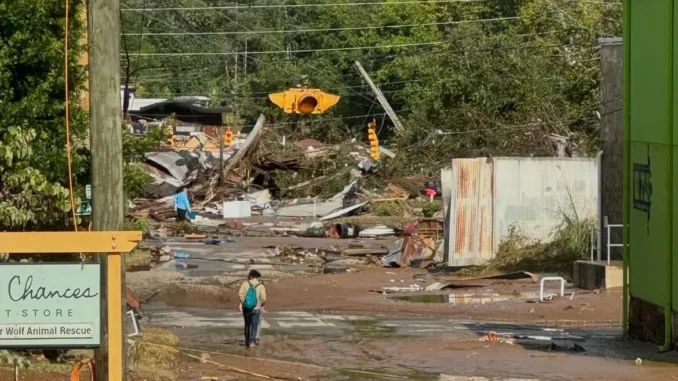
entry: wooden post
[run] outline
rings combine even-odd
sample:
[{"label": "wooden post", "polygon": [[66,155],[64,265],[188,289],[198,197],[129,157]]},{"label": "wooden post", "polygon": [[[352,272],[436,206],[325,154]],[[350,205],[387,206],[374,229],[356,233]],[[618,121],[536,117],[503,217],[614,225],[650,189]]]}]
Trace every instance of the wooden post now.
[{"label": "wooden post", "polygon": [[224,133],[223,126],[220,126],[218,130],[219,138],[219,151],[220,149],[219,158],[220,162],[219,163],[219,187],[223,186],[224,182],[223,166],[224,160]]},{"label": "wooden post", "polygon": [[[122,156],[120,90],[120,0],[88,0],[88,40],[90,111],[90,141],[92,160],[92,191],[93,227],[95,231],[114,230],[123,230],[123,206],[124,202],[122,180],[123,165]],[[126,292],[124,270],[120,263],[121,255],[113,256],[109,262],[107,255],[99,255],[103,283],[110,276],[109,284],[102,284],[102,344],[96,355],[96,381],[124,381],[126,377],[124,324],[122,319],[126,308],[123,297],[116,301],[119,309],[118,313],[107,308],[107,302],[110,292],[109,286],[120,287],[122,296]],[[108,325],[116,329],[109,332]]]}]

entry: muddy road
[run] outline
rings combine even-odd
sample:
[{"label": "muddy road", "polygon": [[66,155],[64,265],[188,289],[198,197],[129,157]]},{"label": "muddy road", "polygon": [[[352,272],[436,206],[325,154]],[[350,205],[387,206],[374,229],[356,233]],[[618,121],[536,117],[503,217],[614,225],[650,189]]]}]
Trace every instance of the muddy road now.
[{"label": "muddy road", "polygon": [[[317,268],[301,263],[281,263],[272,251],[276,244],[304,244],[304,240],[294,239],[240,238],[239,242],[220,247],[207,247],[198,243],[170,242],[173,251],[187,252],[191,258],[176,259],[149,272],[128,274],[128,282],[145,300],[143,325],[169,329],[180,338],[183,352],[209,359],[201,362],[184,355],[180,369],[181,380],[253,380],[265,377],[288,380],[509,380],[678,380],[675,354],[659,354],[653,345],[623,340],[620,328],[621,292],[614,290],[598,293],[568,288],[565,297],[537,304],[538,285],[531,279],[459,281],[448,274],[434,274],[421,270],[372,267],[353,272],[322,274]],[[263,314],[261,348],[245,349],[242,342],[242,317],[237,311],[236,289],[250,268],[256,268],[263,273],[269,296],[267,311]],[[453,284],[442,291],[385,293],[385,287],[424,289],[436,283]],[[338,240],[312,239],[309,244],[320,247],[351,243]]]}]

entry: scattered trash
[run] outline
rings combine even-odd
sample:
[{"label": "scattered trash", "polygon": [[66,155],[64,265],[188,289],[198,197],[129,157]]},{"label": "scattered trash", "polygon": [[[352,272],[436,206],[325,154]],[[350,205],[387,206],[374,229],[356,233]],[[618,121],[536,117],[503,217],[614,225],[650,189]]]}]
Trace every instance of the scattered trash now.
[{"label": "scattered trash", "polygon": [[418,259],[428,259],[433,258],[435,248],[435,244],[431,238],[424,238],[417,236],[405,236],[397,241],[388,254],[383,260],[383,265],[386,267],[403,267],[410,266],[412,261]]},{"label": "scattered trash", "polygon": [[490,331],[487,335],[480,338],[479,341],[486,341],[493,342],[497,341],[497,336],[496,332]]},{"label": "scattered trash", "polygon": [[443,284],[443,283],[436,282],[426,287],[426,291],[438,291],[446,289],[470,288],[480,288],[485,286],[477,284],[461,283],[447,283]]},{"label": "scattered trash", "polygon": [[170,255],[168,254],[163,254],[158,258],[158,262],[166,262],[171,260],[172,259]]},{"label": "scattered trash", "polygon": [[382,287],[381,291],[377,291],[375,292],[380,292],[384,294],[388,293],[407,292],[414,292],[423,291],[422,287],[417,284],[414,284],[407,287]]},{"label": "scattered trash", "polygon": [[360,231],[360,227],[349,223],[344,224],[335,224],[331,232],[330,236],[334,238],[340,238],[344,239],[349,238],[355,238],[359,236]]},{"label": "scattered trash", "polygon": [[377,227],[368,228],[360,231],[359,236],[369,238],[374,237],[387,236],[391,236],[395,235],[395,230],[391,228],[384,226],[375,226]]},{"label": "scattered trash", "polygon": [[206,235],[204,234],[184,234],[184,238],[187,239],[202,239],[206,238]]},{"label": "scattered trash", "polygon": [[360,208],[368,204],[368,202],[364,202],[348,207],[344,208],[333,213],[328,214],[321,218],[320,217],[320,221],[323,221],[332,219],[340,217],[348,214],[359,209]]},{"label": "scattered trash", "polygon": [[594,309],[586,306],[584,306],[580,309],[579,314],[580,314],[584,311],[594,311]]},{"label": "scattered trash", "polygon": [[224,224],[228,229],[235,230],[240,230],[244,229],[244,224],[241,222],[237,220],[229,220]]},{"label": "scattered trash", "polygon": [[189,258],[190,258],[190,254],[182,251],[179,251],[175,253],[174,257],[178,259]]},{"label": "scattered trash", "polygon": [[550,348],[551,351],[568,352],[585,352],[585,349],[580,345],[576,343],[558,344],[552,342]]},{"label": "scattered trash", "polygon": [[642,365],[643,361],[641,358],[637,358],[635,361],[636,365]]}]

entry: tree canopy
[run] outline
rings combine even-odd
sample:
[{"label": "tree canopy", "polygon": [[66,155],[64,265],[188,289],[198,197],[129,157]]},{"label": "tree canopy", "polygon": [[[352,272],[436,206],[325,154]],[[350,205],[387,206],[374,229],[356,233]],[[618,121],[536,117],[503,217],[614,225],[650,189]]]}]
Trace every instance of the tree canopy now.
[{"label": "tree canopy", "polygon": [[[50,228],[64,224],[70,208],[66,156],[64,57],[64,37],[65,7],[64,2],[13,0],[0,2],[0,225],[5,229]],[[74,148],[73,163],[75,177],[87,170],[86,156],[82,154],[87,135],[87,118],[77,101],[84,83],[84,68],[78,62],[82,48],[81,40],[84,27],[78,17],[82,3],[78,0],[72,0],[70,4],[69,79],[71,104],[70,111],[70,129]]]},{"label": "tree canopy", "polygon": [[[131,83],[141,90],[140,95],[169,97],[193,94],[209,95],[234,102],[240,114],[252,120],[261,112],[293,134],[294,119],[283,114],[268,101],[267,94],[296,86],[305,75],[312,86],[341,95],[339,105],[323,115],[302,118],[316,137],[328,142],[353,138],[364,139],[366,119],[374,117],[380,126],[380,141],[401,151],[403,164],[417,163],[422,168],[445,163],[452,157],[503,155],[554,155],[548,136],[554,134],[568,138],[585,154],[597,149],[599,94],[598,38],[621,34],[621,2],[615,1],[494,0],[403,3],[393,0],[377,5],[323,5],[353,2],[332,0],[306,1],[246,1],[236,9],[219,1],[197,0],[170,0],[160,1],[126,0],[123,15],[125,35],[122,40],[131,56],[123,64],[123,72],[129,63]],[[396,135],[389,120],[353,64],[358,59],[391,103],[406,127],[405,134]]]}]

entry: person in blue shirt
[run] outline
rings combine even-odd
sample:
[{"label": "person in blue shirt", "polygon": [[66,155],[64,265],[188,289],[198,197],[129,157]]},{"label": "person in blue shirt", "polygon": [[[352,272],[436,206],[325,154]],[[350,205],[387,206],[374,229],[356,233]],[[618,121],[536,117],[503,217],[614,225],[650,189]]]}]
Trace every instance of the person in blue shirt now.
[{"label": "person in blue shirt", "polygon": [[189,214],[191,211],[190,204],[188,198],[186,189],[184,187],[180,187],[176,192],[174,198],[174,202],[176,213],[177,211],[176,221],[180,222],[189,220]]}]

